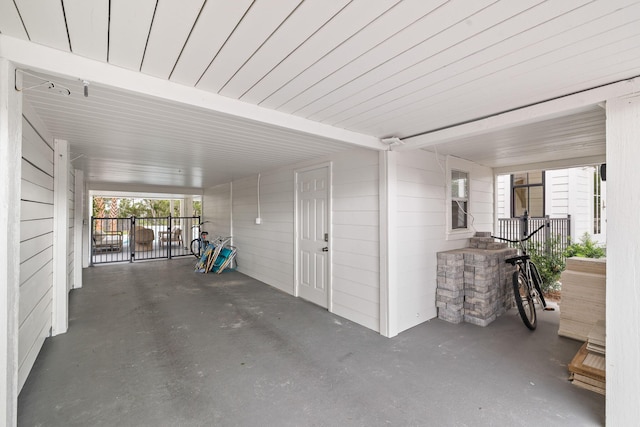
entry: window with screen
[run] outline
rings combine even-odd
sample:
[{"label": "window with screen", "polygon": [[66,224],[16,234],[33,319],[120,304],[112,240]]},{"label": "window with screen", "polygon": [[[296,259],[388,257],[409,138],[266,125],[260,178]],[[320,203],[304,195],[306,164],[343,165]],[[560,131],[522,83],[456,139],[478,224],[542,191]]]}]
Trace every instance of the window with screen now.
[{"label": "window with screen", "polygon": [[468,198],[469,190],[469,182],[468,173],[455,170],[451,170],[451,230],[462,229],[466,229],[468,226],[468,220],[469,202]]}]

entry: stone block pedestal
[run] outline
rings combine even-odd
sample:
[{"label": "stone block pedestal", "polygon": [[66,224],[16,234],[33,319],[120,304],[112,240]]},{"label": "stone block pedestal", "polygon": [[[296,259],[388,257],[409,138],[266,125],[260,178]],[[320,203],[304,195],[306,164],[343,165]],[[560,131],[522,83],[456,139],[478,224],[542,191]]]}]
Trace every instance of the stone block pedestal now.
[{"label": "stone block pedestal", "polygon": [[517,249],[508,248],[505,243],[497,243],[486,233],[477,233],[476,237],[470,238],[470,248],[441,252],[437,254],[437,276],[436,305],[438,309],[438,317],[448,322],[455,323],[467,322],[482,326],[488,325],[512,306],[513,302],[512,276],[515,268],[505,262],[505,258],[517,255]]}]

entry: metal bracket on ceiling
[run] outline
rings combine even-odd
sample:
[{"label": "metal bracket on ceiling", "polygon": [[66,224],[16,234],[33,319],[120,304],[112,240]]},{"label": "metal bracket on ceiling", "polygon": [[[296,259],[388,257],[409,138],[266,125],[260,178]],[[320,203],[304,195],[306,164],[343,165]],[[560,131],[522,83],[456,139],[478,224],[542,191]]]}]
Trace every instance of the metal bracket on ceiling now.
[{"label": "metal bracket on ceiling", "polygon": [[[32,74],[20,69],[15,69],[15,78],[14,87],[16,91],[21,92],[37,88],[42,87],[55,93],[67,96],[71,95],[70,89],[66,87],[51,80],[46,79],[37,75]],[[23,87],[23,75],[25,75],[36,78],[43,81],[39,83],[28,87]],[[20,70],[21,75],[17,74]]]}]

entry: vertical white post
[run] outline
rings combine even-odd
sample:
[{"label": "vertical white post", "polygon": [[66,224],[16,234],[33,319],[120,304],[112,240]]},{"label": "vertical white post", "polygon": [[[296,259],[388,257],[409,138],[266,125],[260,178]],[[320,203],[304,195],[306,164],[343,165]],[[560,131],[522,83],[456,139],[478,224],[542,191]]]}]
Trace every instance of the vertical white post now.
[{"label": "vertical white post", "polygon": [[397,153],[390,151],[381,151],[379,157],[379,188],[380,234],[379,238],[380,254],[380,334],[387,337],[392,337],[398,335],[398,290],[397,286],[398,268],[397,233]]},{"label": "vertical white post", "polygon": [[0,425],[13,426],[17,425],[18,368],[18,318],[20,259],[20,213],[22,134],[22,94],[14,89],[15,67],[4,58],[0,58]]},{"label": "vertical white post", "polygon": [[640,97],[614,99],[607,101],[606,110],[607,201],[608,205],[606,299],[606,374],[606,423],[613,426],[636,425],[640,419],[640,406],[637,401],[640,394],[640,216],[640,194],[636,188],[640,178],[638,163],[640,156]]},{"label": "vertical white post", "polygon": [[82,273],[84,246],[83,235],[84,229],[83,225],[85,221],[84,212],[84,174],[82,170],[75,170],[74,197],[74,221],[73,228],[74,242],[74,258],[73,262],[74,266],[74,288],[82,288]]},{"label": "vertical white post", "polygon": [[69,199],[67,194],[69,177],[69,147],[67,141],[61,140],[54,140],[54,208],[53,263],[53,296],[52,319],[52,336],[67,332],[68,326],[68,290],[67,286],[68,272],[67,252],[68,244]]},{"label": "vertical white post", "polygon": [[84,175],[82,175],[82,200],[83,198],[82,215],[83,220],[82,239],[83,243],[82,248],[82,268],[88,268],[91,263],[91,258],[92,244],[90,235],[91,233],[91,216],[93,211],[92,200],[89,193],[87,184],[84,179]]}]

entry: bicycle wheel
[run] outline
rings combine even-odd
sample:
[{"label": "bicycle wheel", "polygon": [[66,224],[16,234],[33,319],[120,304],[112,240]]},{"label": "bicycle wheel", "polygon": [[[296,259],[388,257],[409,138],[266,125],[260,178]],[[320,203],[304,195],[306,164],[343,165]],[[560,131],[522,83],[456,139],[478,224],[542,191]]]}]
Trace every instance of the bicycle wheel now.
[{"label": "bicycle wheel", "polygon": [[195,259],[200,259],[201,255],[201,251],[202,249],[200,244],[200,240],[201,239],[197,238],[191,241],[190,246],[191,253],[197,258]]},{"label": "bicycle wheel", "polygon": [[546,309],[546,302],[543,295],[541,288],[542,280],[536,265],[532,262],[529,263],[531,272],[532,280],[539,297],[542,307]]},{"label": "bicycle wheel", "polygon": [[524,274],[520,270],[513,273],[513,281],[514,295],[518,311],[525,326],[531,330],[536,330],[537,322],[535,307],[532,296],[529,291],[528,282]]}]

